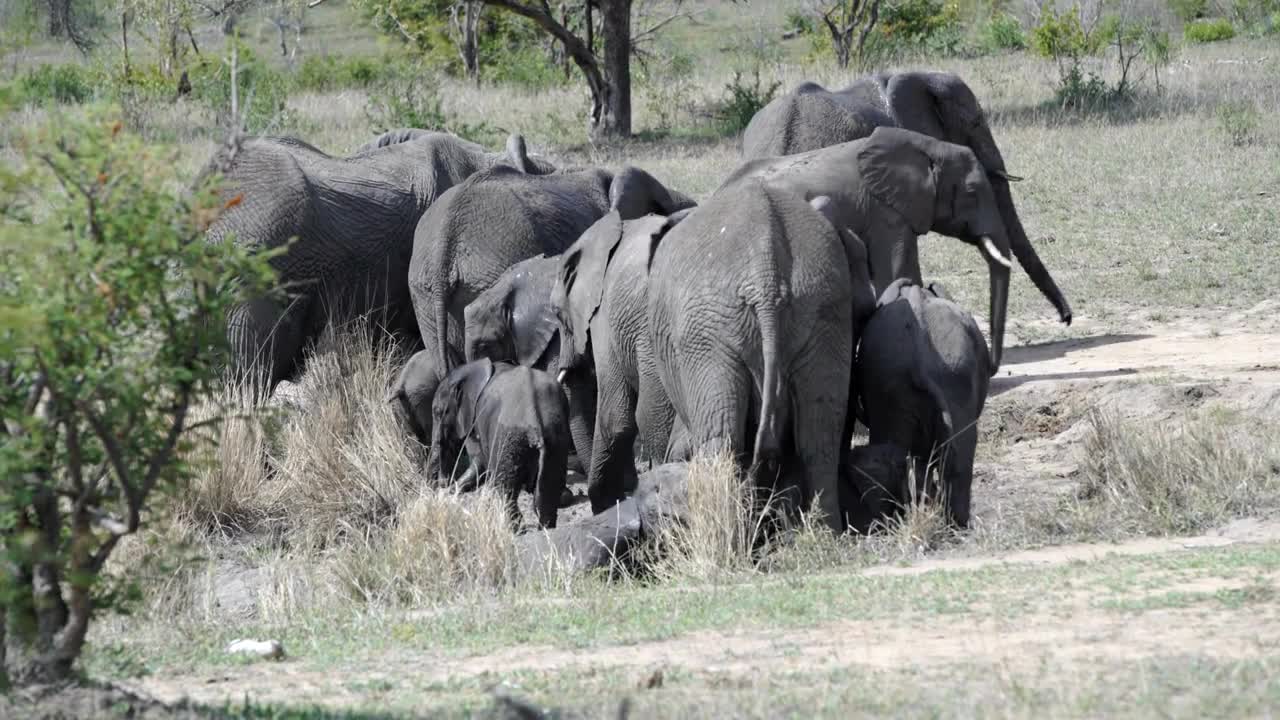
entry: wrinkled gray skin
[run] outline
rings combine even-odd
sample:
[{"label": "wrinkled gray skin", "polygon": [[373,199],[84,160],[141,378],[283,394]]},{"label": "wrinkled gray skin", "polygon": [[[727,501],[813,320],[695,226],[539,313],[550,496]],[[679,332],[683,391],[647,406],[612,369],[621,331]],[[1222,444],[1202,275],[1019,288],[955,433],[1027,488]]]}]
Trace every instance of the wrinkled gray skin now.
[{"label": "wrinkled gray skin", "polygon": [[[866,326],[856,365],[859,393],[872,444],[893,443],[914,458],[917,497],[925,495],[928,462],[941,460],[942,489],[946,495],[948,516],[959,527],[968,527],[974,456],[978,437],[977,423],[987,397],[991,361],[981,333],[973,317],[959,306],[903,279],[892,284],[879,300],[879,306]],[[897,485],[896,500],[906,502],[909,494],[905,474]]]},{"label": "wrinkled gray skin", "polygon": [[414,353],[404,365],[385,397],[385,402],[398,402],[404,413],[407,423],[415,437],[422,445],[430,447],[431,441],[431,408],[432,398],[437,381],[431,362],[430,351],[423,349]]},{"label": "wrinkled gray skin", "polygon": [[587,457],[588,495],[597,514],[623,498],[626,488],[635,487],[635,440],[639,433],[644,457],[662,462],[668,458],[675,414],[663,390],[649,346],[647,314],[649,252],[652,244],[658,241],[687,215],[687,211],[626,220],[615,210],[596,222],[563,254],[551,299],[559,319],[561,380],[575,395],[596,394],[591,451]]},{"label": "wrinkled gray skin", "polygon": [[568,406],[559,384],[548,374],[540,370],[483,359],[459,366],[441,381],[432,403],[433,422],[432,455],[440,458],[441,482],[448,482],[465,446],[478,475],[501,488],[513,524],[519,525],[518,495],[522,489],[533,493],[540,526],[554,529],[566,478],[566,465],[571,443],[568,432]]},{"label": "wrinkled gray skin", "polygon": [[1010,271],[1009,238],[988,174],[969,148],[898,128],[880,126],[866,138],[795,155],[749,161],[727,179],[718,192],[752,178],[810,199],[823,194],[831,198],[830,216],[838,228],[851,230],[866,243],[872,280],[879,294],[894,280],[905,277],[921,283],[917,236],[933,231],[978,247],[988,265],[990,284],[990,314],[993,374],[998,367],[1002,351]]},{"label": "wrinkled gray skin", "polygon": [[790,155],[827,147],[869,136],[876,127],[900,127],[970,148],[989,175],[1002,221],[1008,230],[1012,252],[1041,293],[1054,305],[1063,323],[1070,325],[1073,314],[1070,305],[1029,241],[1012,200],[1009,181],[1019,179],[1009,175],[982,108],[969,86],[955,74],[940,72],[881,73],[860,78],[843,90],[830,91],[812,82],[803,83],[791,93],[773,100],[754,116],[743,135],[743,154],[746,159]]},{"label": "wrinkled gray skin", "polygon": [[839,233],[817,208],[829,207],[826,197],[813,198],[812,205],[796,195],[752,180],[719,191],[663,237],[652,254],[647,317],[659,377],[680,419],[686,424],[695,453],[726,449],[741,461],[749,457],[757,486],[768,488],[782,475],[784,489],[799,488],[806,508],[817,497],[826,522],[837,532],[844,528],[838,493],[838,467],[853,430],[846,413],[851,397],[850,373],[858,332],[875,306],[862,243],[849,233]]},{"label": "wrinkled gray skin", "polygon": [[412,254],[414,230],[422,213],[446,190],[479,171],[505,164],[532,173],[551,172],[553,168],[527,158],[523,138],[510,136],[507,151],[496,153],[448,134],[415,130],[396,130],[383,135],[348,158],[333,157],[297,139],[249,138],[232,154],[225,147],[211,159],[209,169],[224,172],[223,196],[241,199],[218,218],[207,233],[212,242],[234,235],[237,243],[260,250],[279,248],[295,236],[297,240],[285,254],[270,261],[289,299],[258,298],[234,309],[229,316],[228,332],[236,370],[243,372],[256,367],[266,374],[267,392],[302,369],[305,349],[329,323],[362,316],[398,335],[411,347],[420,342],[404,270]]},{"label": "wrinkled gray skin", "polygon": [[464,309],[516,262],[541,254],[554,255],[569,247],[592,223],[614,208],[628,216],[638,216],[650,211],[670,212],[693,204],[688,199],[663,187],[656,179],[638,168],[626,167],[616,174],[599,168],[541,176],[528,175],[504,166],[478,173],[444,194],[422,217],[417,227],[408,274],[409,287],[423,343],[432,352],[430,360],[438,378],[464,359]]}]

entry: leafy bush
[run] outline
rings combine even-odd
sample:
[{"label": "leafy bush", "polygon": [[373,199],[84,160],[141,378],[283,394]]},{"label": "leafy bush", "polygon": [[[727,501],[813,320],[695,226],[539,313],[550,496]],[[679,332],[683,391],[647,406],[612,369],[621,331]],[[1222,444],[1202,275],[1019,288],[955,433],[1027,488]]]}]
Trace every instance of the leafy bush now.
[{"label": "leafy bush", "polygon": [[958,28],[960,24],[958,5],[953,2],[944,4],[941,0],[902,0],[882,8],[878,27],[880,32],[886,36],[906,43],[923,45],[931,37],[945,30]]},{"label": "leafy bush", "polygon": [[1207,11],[1208,0],[1169,0],[1169,4],[1171,9],[1178,18],[1184,23],[1190,23],[1205,16]]},{"label": "leafy bush", "polygon": [[1017,50],[1024,49],[1027,45],[1025,36],[1020,23],[1016,17],[1008,13],[997,13],[988,22],[985,29],[985,43],[988,48],[994,50]]},{"label": "leafy bush", "polygon": [[549,62],[545,53],[540,48],[530,47],[521,47],[481,56],[481,74],[487,80],[503,84],[509,84],[536,90],[551,88],[564,84],[567,80],[561,68]]},{"label": "leafy bush", "polygon": [[1055,92],[1055,100],[1062,109],[1088,110],[1102,107],[1112,96],[1112,92],[1103,79],[1094,73],[1085,73],[1077,66],[1073,66],[1061,80]]},{"label": "leafy bush", "polygon": [[784,32],[790,33],[796,36],[813,34],[816,28],[814,19],[811,14],[798,10],[792,10],[787,13],[784,23]]},{"label": "leafy bush", "polygon": [[[259,133],[272,126],[283,113],[288,93],[288,79],[260,59],[244,44],[237,49],[237,78],[239,111],[244,118],[246,131]],[[213,59],[206,57],[188,68],[192,98],[209,106],[218,117],[220,123],[225,124],[231,107],[231,69],[229,61],[221,58]]]},{"label": "leafy bush", "polygon": [[692,56],[677,49],[641,67],[637,76],[640,93],[646,109],[652,117],[654,128],[660,131],[669,131],[678,121],[680,113],[686,109],[692,92],[692,79],[695,61]]},{"label": "leafy bush", "polygon": [[138,532],[158,494],[183,486],[191,475],[182,457],[197,441],[188,411],[216,382],[226,361],[225,315],[246,294],[263,292],[271,280],[266,258],[231,243],[205,243],[204,231],[226,205],[206,182],[190,193],[175,171],[180,165],[173,153],[158,154],[124,131],[122,124],[90,120],[35,132],[17,145],[21,157],[0,167],[0,255],[7,273],[0,287],[0,436],[0,621],[9,627],[8,655],[0,654],[0,684],[59,681],[69,677],[95,612],[120,607],[136,595],[132,576],[104,575],[104,565],[122,538]]},{"label": "leafy bush", "polygon": [[781,81],[774,81],[766,87],[761,80],[758,66],[753,72],[753,80],[749,83],[743,81],[742,71],[735,71],[734,79],[725,86],[728,96],[715,113],[719,121],[722,131],[726,134],[735,134],[744,130],[756,113],[773,99],[781,85]]},{"label": "leafy bush", "polygon": [[1230,39],[1235,36],[1235,31],[1230,21],[1224,18],[1220,18],[1212,20],[1200,20],[1187,24],[1184,29],[1184,37],[1188,42],[1206,43]]},{"label": "leafy bush", "polygon": [[101,84],[100,74],[91,68],[77,64],[44,64],[22,75],[17,82],[18,93],[24,101],[39,104],[50,102],[76,104],[86,102],[94,97],[96,88]]},{"label": "leafy bush", "polygon": [[302,91],[321,92],[347,88],[367,88],[380,77],[385,61],[370,57],[333,55],[313,55],[307,57],[298,69],[294,81],[296,87]]},{"label": "leafy bush", "polygon": [[1221,104],[1217,110],[1219,125],[1231,144],[1238,147],[1250,144],[1255,140],[1255,134],[1261,119],[1260,114],[1253,102],[1248,100]]}]

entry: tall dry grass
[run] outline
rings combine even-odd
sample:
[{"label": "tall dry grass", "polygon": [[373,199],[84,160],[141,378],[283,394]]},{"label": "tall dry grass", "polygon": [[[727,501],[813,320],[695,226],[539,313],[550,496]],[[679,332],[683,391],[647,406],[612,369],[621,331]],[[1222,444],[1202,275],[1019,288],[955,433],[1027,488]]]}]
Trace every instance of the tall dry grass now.
[{"label": "tall dry grass", "polygon": [[1155,424],[1128,419],[1110,410],[1094,410],[1088,418],[1088,431],[1082,446],[1082,481],[1078,492],[1042,521],[1058,533],[1076,537],[1118,537],[1148,534],[1169,535],[1200,532],[1235,518],[1273,511],[1280,496],[1280,447],[1275,444],[1272,424],[1253,419],[1210,412],[1189,417],[1179,424]]}]

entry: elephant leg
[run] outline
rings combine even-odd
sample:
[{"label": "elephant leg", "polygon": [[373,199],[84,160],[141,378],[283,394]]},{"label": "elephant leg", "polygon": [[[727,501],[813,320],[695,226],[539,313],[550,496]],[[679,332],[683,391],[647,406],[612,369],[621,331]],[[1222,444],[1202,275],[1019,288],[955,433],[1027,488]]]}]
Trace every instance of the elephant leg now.
[{"label": "elephant leg", "polygon": [[241,379],[250,381],[264,395],[269,395],[280,381],[292,377],[301,366],[304,347],[307,340],[306,318],[310,305],[308,300],[298,297],[285,306],[269,298],[254,298],[234,309],[228,319],[228,334],[236,373]]},{"label": "elephant leg", "polygon": [[558,516],[558,510],[561,504],[567,469],[567,452],[553,448],[543,448],[540,453],[535,493],[535,503],[541,527],[551,529],[556,527]]},{"label": "elephant leg", "polygon": [[959,528],[967,528],[969,524],[972,480],[977,441],[977,425],[972,425],[960,433],[951,441],[942,471],[949,520]]},{"label": "elephant leg", "polygon": [[704,359],[701,366],[688,373],[684,386],[691,392],[688,405],[690,445],[696,455],[728,451],[741,468],[745,465],[746,423],[751,395],[751,380],[746,368]]},{"label": "elephant leg", "polygon": [[574,449],[581,469],[586,470],[586,464],[592,459],[597,399],[596,398],[597,391],[594,378],[589,378],[567,382],[563,385],[569,408],[569,428],[572,436]]},{"label": "elephant leg", "polygon": [[656,373],[642,373],[637,403],[636,417],[640,432],[645,458],[652,462],[656,459],[660,463],[666,459],[675,421],[675,412]]},{"label": "elephant leg", "polygon": [[591,463],[588,475],[588,496],[591,502],[593,514],[599,514],[624,498],[628,475],[635,476],[634,443],[637,432],[635,415],[636,397],[618,373],[602,368],[597,375],[599,383],[597,403],[595,436],[593,440]]},{"label": "elephant leg", "polygon": [[527,486],[535,485],[539,463],[538,450],[523,442],[517,433],[511,432],[497,439],[489,455],[487,466],[490,476],[489,480],[498,490],[501,495],[506,513],[514,530],[519,530],[522,523],[518,502],[520,492]]},{"label": "elephant leg", "polygon": [[822,343],[802,353],[803,364],[794,367],[792,377],[793,439],[796,457],[802,469],[806,500],[816,505],[828,527],[836,534],[844,531],[844,521],[839,492],[840,466],[849,453],[849,423],[846,418],[848,402],[846,390],[832,390],[848,388],[852,348]]}]

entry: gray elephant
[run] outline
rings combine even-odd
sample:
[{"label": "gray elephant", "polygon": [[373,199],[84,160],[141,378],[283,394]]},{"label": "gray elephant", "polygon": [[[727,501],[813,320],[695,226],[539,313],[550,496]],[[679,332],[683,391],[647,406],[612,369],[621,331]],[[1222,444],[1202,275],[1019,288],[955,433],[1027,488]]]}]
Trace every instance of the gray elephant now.
[{"label": "gray elephant", "polygon": [[805,506],[817,501],[826,522],[837,532],[844,528],[838,492],[839,464],[848,449],[853,426],[847,414],[852,388],[850,375],[857,335],[875,306],[862,242],[823,216],[832,206],[826,197],[804,198],[755,179],[721,190],[664,236],[651,254],[647,319],[659,378],[680,419],[686,424],[695,453],[725,448],[741,460],[751,458],[751,472],[758,486],[767,487],[781,477],[783,489],[799,488]]},{"label": "gray elephant", "polygon": [[363,317],[401,336],[410,347],[420,342],[404,270],[412,254],[414,230],[421,215],[443,192],[477,172],[505,164],[532,173],[547,173],[554,168],[527,158],[523,138],[510,136],[506,153],[496,153],[448,134],[414,130],[388,132],[348,158],[333,157],[299,140],[261,137],[218,151],[205,170],[224,174],[223,194],[228,208],[212,225],[207,235],[214,243],[233,236],[236,242],[262,251],[280,248],[296,238],[285,253],[270,261],[288,296],[285,301],[263,296],[234,309],[229,318],[229,335],[236,369],[243,372],[255,367],[265,374],[267,392],[302,368],[306,348],[328,324]]},{"label": "gray elephant", "polygon": [[[465,307],[497,282],[502,273],[517,262],[540,254],[555,255],[567,248],[599,218],[612,209],[637,217],[651,210],[671,212],[693,204],[686,197],[669,190],[645,171],[629,166],[615,174],[599,168],[541,176],[527,175],[505,166],[479,173],[447,192],[420,218],[407,277],[422,339],[430,353],[431,366],[438,379],[464,360]],[[584,414],[575,410],[574,433],[575,440],[590,432]]]},{"label": "gray elephant", "polygon": [[[917,497],[923,496],[930,460],[938,460],[948,516],[959,528],[968,526],[973,466],[978,436],[977,423],[988,393],[991,361],[983,337],[972,316],[954,303],[939,297],[904,278],[892,284],[880,298],[877,309],[865,328],[855,367],[860,398],[872,445],[891,443],[913,456]],[[904,479],[898,486],[897,500],[904,503],[909,492]]]},{"label": "gray elephant", "polygon": [[442,482],[448,482],[465,446],[478,478],[495,484],[503,491],[510,517],[518,525],[519,513],[517,502],[521,489],[533,493],[540,526],[554,529],[565,485],[570,441],[568,433],[568,404],[560,387],[550,375],[537,369],[480,359],[455,368],[439,384],[432,403],[433,424],[432,455],[438,457]]},{"label": "gray elephant", "polygon": [[1030,243],[1015,207],[1008,182],[1020,179],[1008,174],[984,112],[970,87],[957,75],[941,72],[878,73],[860,78],[842,90],[830,91],[812,82],[803,83],[793,92],[773,100],[753,117],[743,135],[743,154],[749,159],[801,153],[866,137],[877,127],[900,127],[970,148],[989,175],[1003,223],[1007,229],[1013,254],[1042,294],[1053,304],[1063,323],[1070,325],[1073,314],[1070,305]]},{"label": "gray elephant", "polygon": [[551,302],[559,319],[561,382],[575,394],[595,394],[594,425],[591,453],[587,458],[588,493],[594,512],[600,513],[621,499],[627,488],[635,486],[635,440],[639,434],[645,457],[661,462],[667,460],[675,413],[663,390],[649,346],[647,314],[649,248],[689,214],[686,209],[671,215],[651,215],[628,221],[616,210],[597,221],[562,256]]},{"label": "gray elephant", "polygon": [[922,282],[918,256],[918,236],[932,230],[978,247],[989,267],[992,373],[998,368],[1002,352],[1010,270],[1009,239],[988,174],[969,148],[898,128],[880,127],[863,139],[795,155],[750,161],[738,169],[717,192],[754,178],[810,199],[821,194],[831,197],[830,213],[838,228],[851,230],[866,243],[872,280],[879,294],[895,280],[903,277]]}]

